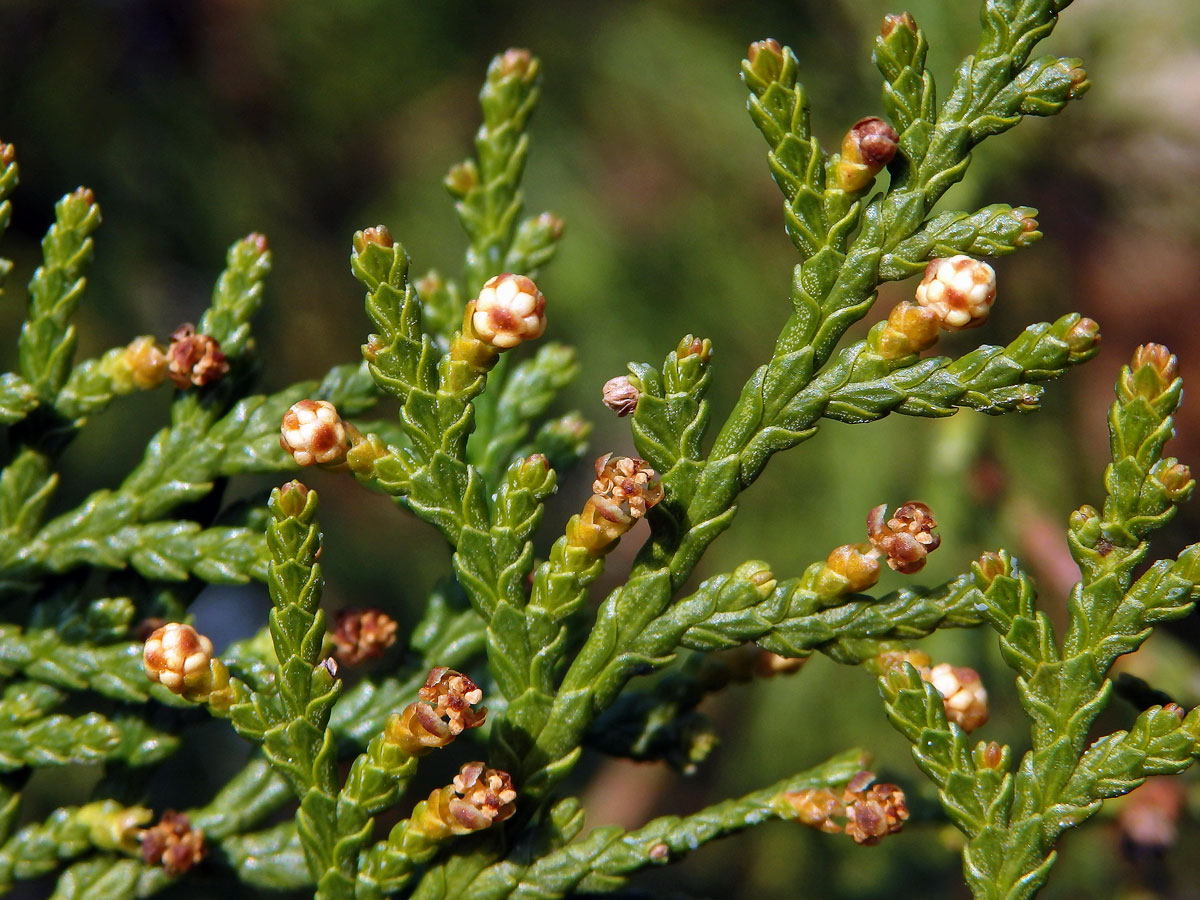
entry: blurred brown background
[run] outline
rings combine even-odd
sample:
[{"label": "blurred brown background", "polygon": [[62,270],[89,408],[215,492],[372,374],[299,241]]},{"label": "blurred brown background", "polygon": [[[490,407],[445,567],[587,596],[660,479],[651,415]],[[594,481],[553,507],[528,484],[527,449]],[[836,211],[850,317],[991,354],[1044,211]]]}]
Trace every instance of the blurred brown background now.
[{"label": "blurred brown background", "polygon": [[[526,183],[530,208],[556,211],[569,225],[560,255],[539,281],[550,301],[550,338],[578,342],[584,375],[564,404],[596,420],[594,450],[630,450],[627,426],[600,407],[599,386],[631,360],[659,360],[688,331],[715,339],[714,407],[721,416],[783,322],[794,252],[781,227],[780,198],[766,171],[763,142],[746,116],[737,66],[748,42],[771,35],[796,48],[813,102],[814,128],[829,148],[856,119],[880,112],[870,49],[882,13],[901,10],[878,1],[408,3],[379,0],[223,0],[0,2],[0,137],[16,144],[23,175],[4,252],[19,262],[0,322],[13,335],[22,315],[16,284],[31,271],[55,198],[82,182],[97,191],[105,216],[80,327],[89,356],[143,331],[164,335],[202,309],[229,242],[252,230],[268,233],[276,261],[258,331],[268,389],[354,359],[368,327],[347,261],[352,230],[382,221],[409,248],[416,272],[459,269],[463,244],[440,176],[468,151],[478,114],[474,97],[491,54],[524,45],[543,59],[545,83]],[[1046,606],[1057,611],[1075,574],[1061,539],[1068,511],[1100,500],[1111,384],[1136,343],[1162,340],[1180,355],[1184,377],[1200,385],[1200,336],[1194,304],[1200,279],[1200,7],[1188,0],[1079,0],[1041,51],[1084,57],[1094,88],[1056,120],[1031,120],[980,148],[969,176],[942,205],[968,209],[998,200],[1038,207],[1044,241],[996,264],[1001,290],[991,323],[942,342],[945,353],[1010,339],[1025,325],[1075,309],[1100,321],[1105,339],[1099,359],[1048,388],[1044,412],[994,420],[967,413],[940,422],[894,419],[867,428],[830,424],[817,439],[774,461],[705,567],[713,573],[755,556],[791,576],[838,543],[861,540],[869,506],[924,498],[940,515],[944,540],[922,580],[950,578],[986,548],[1011,547],[1039,577]],[[854,744],[873,749],[885,774],[913,790],[916,825],[877,849],[779,824],[708,848],[647,890],[715,897],[963,897],[952,829],[937,822],[931,796],[882,714],[870,677],[817,660],[795,678],[727,691],[706,708],[718,720],[724,743],[695,778],[593,761],[597,823],[687,810],[756,787]],[[407,622],[448,557],[429,532],[343,478],[313,475],[325,498],[330,602],[382,605]],[[1174,871],[1183,854],[1121,853],[1120,826],[1111,814],[1068,839],[1047,897],[1200,896],[1195,881]],[[117,404],[69,452],[63,507],[127,472],[166,411],[166,391]],[[992,691],[994,719],[982,736],[1020,743],[1024,726],[989,634],[948,635],[929,642],[936,656],[979,668]],[[1184,623],[1140,652],[1129,665],[1189,706],[1200,701],[1195,626]],[[908,6],[931,37],[931,65],[945,90],[953,64],[974,45],[976,4],[916,0]],[[266,592],[252,588],[207,598],[199,612],[243,629],[263,618]],[[1170,453],[1200,462],[1200,405],[1187,404]],[[1196,506],[1186,508],[1157,545],[1163,556],[1198,538]],[[567,475],[546,522],[561,523],[587,490],[585,474]],[[1192,781],[1177,816],[1183,846],[1198,846]],[[864,328],[913,287],[893,284]],[[1107,724],[1119,728],[1131,711],[1118,701]]]}]

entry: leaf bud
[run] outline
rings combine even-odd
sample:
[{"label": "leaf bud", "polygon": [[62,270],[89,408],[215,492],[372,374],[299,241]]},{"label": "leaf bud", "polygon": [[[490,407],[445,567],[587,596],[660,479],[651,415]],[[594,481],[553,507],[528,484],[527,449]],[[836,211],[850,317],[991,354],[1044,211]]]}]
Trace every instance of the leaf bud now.
[{"label": "leaf bud", "polygon": [[604,384],[602,391],[602,398],[605,406],[616,413],[618,417],[624,417],[635,411],[640,397],[640,391],[631,381],[628,376],[618,376],[611,379]]},{"label": "leaf bud", "polygon": [[454,196],[460,198],[464,197],[479,185],[479,176],[477,167],[474,161],[468,159],[452,166],[445,177],[443,182],[448,191]]},{"label": "leaf bud", "polygon": [[560,217],[553,213],[549,212],[543,212],[537,216],[536,223],[538,229],[545,233],[551,242],[556,242],[562,239],[565,229],[565,223]]},{"label": "leaf bud", "polygon": [[867,518],[868,535],[872,545],[886,556],[889,567],[903,574],[912,574],[924,567],[927,555],[937,549],[941,541],[940,535],[934,533],[937,523],[929,507],[922,502],[910,501],[897,509],[891,518],[886,518],[886,503],[872,509]]},{"label": "leaf bud", "polygon": [[1039,224],[1034,211],[1026,207],[1020,207],[1013,210],[1014,215],[1018,220],[1022,229],[1013,242],[1016,247],[1025,247],[1040,239],[1042,235],[1039,229]]},{"label": "leaf bud", "polygon": [[784,63],[784,50],[778,41],[772,38],[751,42],[747,51],[747,59],[753,72],[765,81],[770,82],[777,81],[782,72]]},{"label": "leaf bud", "polygon": [[203,830],[192,827],[187,816],[169,809],[164,812],[158,824],[141,832],[140,837],[142,858],[147,865],[160,866],[168,875],[175,876],[184,874],[204,859],[207,852]]},{"label": "leaf bud", "polygon": [[469,327],[471,336],[499,350],[506,350],[528,340],[540,337],[546,328],[545,298],[532,280],[525,276],[504,273],[488,280],[480,291],[478,297],[468,305],[468,314],[464,326]]},{"label": "leaf bud", "polygon": [[11,165],[15,162],[16,158],[15,146],[10,143],[0,142],[0,164],[6,167]]},{"label": "leaf bud", "polygon": [[970,667],[954,667],[947,663],[940,663],[922,674],[922,678],[930,683],[942,696],[947,720],[957,725],[964,731],[969,733],[987,722],[989,717],[987,693],[977,672]]},{"label": "leaf bud", "polygon": [[217,340],[208,335],[196,333],[194,325],[186,322],[170,335],[170,344],[166,352],[168,376],[177,388],[186,389],[190,386],[204,386],[216,380],[229,371],[229,366]]},{"label": "leaf bud", "polygon": [[302,466],[317,464],[328,467],[334,467],[343,463],[350,448],[350,442],[346,426],[334,405],[328,401],[305,399],[295,404],[284,414],[281,425],[280,446]]},{"label": "leaf bud", "polygon": [[710,361],[712,352],[712,340],[698,338],[688,333],[678,344],[676,350],[676,356],[679,361],[692,356],[699,357],[701,363],[706,364]]},{"label": "leaf bud", "polygon": [[284,516],[291,518],[299,517],[307,504],[310,488],[295,479],[279,487],[279,507]]},{"label": "leaf bud", "polygon": [[949,258],[938,258],[931,260],[915,293],[916,303],[936,314],[940,327],[952,332],[980,326],[985,322],[996,296],[996,277],[991,265],[964,255],[957,255]]},{"label": "leaf bud", "polygon": [[88,803],[80,807],[75,814],[76,821],[88,828],[88,840],[97,848],[113,851],[135,852],[142,828],[153,817],[150,810],[141,806],[124,807],[113,799]]},{"label": "leaf bud", "polygon": [[360,254],[366,251],[369,246],[377,246],[390,249],[394,246],[394,241],[387,227],[381,224],[373,227],[369,227],[355,233],[352,239],[353,248]]},{"label": "leaf bud", "polygon": [[647,855],[650,861],[657,864],[663,864],[669,861],[670,853],[670,848],[665,842],[658,842],[648,850]]},{"label": "leaf bud", "polygon": [[977,580],[982,582],[985,589],[990,586],[997,577],[1006,576],[1010,574],[1009,566],[1001,555],[995,552],[990,551],[985,553],[975,562],[976,576]]},{"label": "leaf bud", "polygon": [[875,339],[878,355],[884,359],[899,359],[928,349],[937,341],[939,320],[935,312],[909,301],[902,301],[892,309],[884,326]]},{"label": "leaf bud", "polygon": [[1178,374],[1178,360],[1165,345],[1154,343],[1147,343],[1136,348],[1130,366],[1129,374],[1122,379],[1126,389],[1131,396],[1141,396],[1148,400],[1155,400],[1170,388]]},{"label": "leaf bud", "polygon": [[1172,458],[1161,460],[1151,470],[1151,477],[1160,484],[1170,502],[1176,503],[1186,500],[1191,494],[1195,484],[1191,476],[1189,467]]},{"label": "leaf bud", "polygon": [[529,81],[536,75],[537,68],[534,60],[529,50],[521,48],[510,48],[494,59],[495,74],[501,78],[510,78],[514,77]]},{"label": "leaf bud", "polygon": [[867,117],[860,120],[851,127],[842,141],[840,158],[837,168],[838,186],[847,193],[859,193],[867,189],[875,177],[893,159],[898,148],[899,135],[891,125],[877,117]]},{"label": "leaf bud", "polygon": [[1069,75],[1071,81],[1070,98],[1075,99],[1079,98],[1089,90],[1091,85],[1088,79],[1086,70],[1081,64],[1071,67]]},{"label": "leaf bud", "polygon": [[367,660],[378,658],[395,643],[398,624],[392,617],[377,609],[350,608],[341,610],[337,615],[333,636],[338,660],[344,665],[355,666]]},{"label": "leaf bud", "polygon": [[1091,353],[1100,344],[1101,336],[1098,323],[1087,317],[1078,320],[1068,331],[1064,338],[1067,344],[1071,360],[1075,361]]},{"label": "leaf bud", "polygon": [[885,39],[890,38],[897,28],[902,28],[914,34],[917,32],[917,25],[914,18],[908,11],[898,14],[888,14],[884,16],[880,31],[881,36]]}]

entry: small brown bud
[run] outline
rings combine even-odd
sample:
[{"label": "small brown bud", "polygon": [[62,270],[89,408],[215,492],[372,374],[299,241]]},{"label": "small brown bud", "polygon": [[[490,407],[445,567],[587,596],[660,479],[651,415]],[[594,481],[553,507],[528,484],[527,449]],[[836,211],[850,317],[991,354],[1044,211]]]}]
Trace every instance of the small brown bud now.
[{"label": "small brown bud", "polygon": [[604,405],[616,413],[618,417],[624,417],[635,411],[640,397],[640,393],[627,376],[618,376],[611,379],[604,384],[602,392]]},{"label": "small brown bud", "polygon": [[143,650],[144,671],[149,679],[160,683],[170,691],[190,699],[202,699],[214,689],[214,674],[211,667],[213,649],[211,641],[188,624],[169,623],[157,629],[146,639]]},{"label": "small brown bud", "polygon": [[495,348],[503,350],[541,336],[546,326],[545,299],[533,281],[525,276],[505,273],[489,279],[479,293],[468,317],[472,336]]},{"label": "small brown bud", "polygon": [[1186,719],[1186,712],[1183,707],[1178,704],[1170,702],[1163,706],[1163,711],[1171,713],[1181,720]]},{"label": "small brown bud", "polygon": [[1004,746],[995,741],[990,741],[977,751],[977,764],[989,769],[999,769],[1003,763],[1004,759]]},{"label": "small brown bud", "polygon": [[768,82],[778,80],[784,66],[784,50],[778,41],[771,38],[750,43],[747,53],[747,59],[752,69],[759,77]]},{"label": "small brown bud", "polygon": [[369,659],[379,658],[395,642],[398,625],[394,619],[378,609],[365,609],[351,608],[342,610],[337,615],[333,638],[338,659],[346,666],[355,666]]},{"label": "small brown bud", "polygon": [[986,691],[977,672],[969,667],[954,667],[947,663],[940,663],[921,676],[942,694],[947,719],[969,733],[987,722],[989,717]]},{"label": "small brown bud", "polygon": [[167,374],[178,389],[186,389],[192,385],[199,387],[204,386],[216,380],[229,371],[229,365],[217,341],[208,335],[196,333],[194,325],[187,322],[170,335],[170,344],[167,351]]},{"label": "small brown bud", "polygon": [[207,851],[203,830],[191,827],[188,817],[173,810],[166,810],[158,824],[141,832],[140,838],[142,858],[147,865],[159,865],[168,875],[175,876],[184,874],[204,859]]},{"label": "small brown bud", "polygon": [[1077,99],[1085,94],[1091,87],[1085,67],[1080,66],[1070,68],[1071,87],[1069,95],[1071,99]]},{"label": "small brown bud", "polygon": [[926,350],[937,342],[939,320],[934,312],[909,301],[902,301],[893,308],[889,314],[886,324],[879,334],[877,352],[883,359],[897,359]]},{"label": "small brown bud", "polygon": [[847,193],[858,193],[866,189],[881,170],[890,163],[898,149],[899,136],[892,126],[878,117],[868,117],[860,120],[851,127],[843,139],[837,170],[838,186]]},{"label": "small brown bud", "polygon": [[346,427],[335,406],[328,401],[305,399],[291,406],[282,418],[280,445],[301,467],[316,464],[324,466],[337,466],[344,461],[350,445]]},{"label": "small brown bud", "polygon": [[660,842],[655,844],[649,849],[648,854],[649,859],[655,863],[663,863],[669,860],[670,848],[666,843]]},{"label": "small brown bud", "polygon": [[332,657],[327,657],[318,663],[318,667],[324,669],[330,678],[337,678],[339,671],[339,666],[337,661]]},{"label": "small brown bud", "polygon": [[894,570],[904,574],[912,574],[924,567],[928,553],[933,552],[940,545],[941,537],[932,531],[938,525],[927,504],[911,501],[897,509],[892,518],[886,519],[886,504],[881,505],[873,509],[867,517],[868,533],[871,543],[888,557],[888,565]]},{"label": "small brown bud", "polygon": [[902,27],[913,33],[917,32],[917,25],[913,16],[908,12],[904,12],[900,14],[886,14],[883,20],[880,33],[883,38],[888,38],[898,27]]},{"label": "small brown bud", "polygon": [[82,201],[88,206],[93,206],[96,202],[95,194],[92,189],[81,186],[71,193],[71,197]]},{"label": "small brown bud", "polygon": [[1014,240],[1014,245],[1018,247],[1025,247],[1040,239],[1042,235],[1039,229],[1039,223],[1034,214],[1037,211],[1022,207],[1014,210],[1014,214],[1020,221],[1021,231]]},{"label": "small brown bud", "polygon": [[953,332],[980,326],[985,322],[996,296],[996,277],[991,265],[964,255],[931,260],[915,293],[916,303],[936,314],[940,327]]},{"label": "small brown bud", "polygon": [[0,142],[0,163],[6,167],[14,163],[16,159],[15,148],[11,143],[6,143]]},{"label": "small brown bud", "polygon": [[381,224],[373,227],[369,227],[355,233],[352,240],[353,247],[360,254],[364,252],[369,245],[375,245],[387,248],[394,247],[394,241],[387,227]]}]

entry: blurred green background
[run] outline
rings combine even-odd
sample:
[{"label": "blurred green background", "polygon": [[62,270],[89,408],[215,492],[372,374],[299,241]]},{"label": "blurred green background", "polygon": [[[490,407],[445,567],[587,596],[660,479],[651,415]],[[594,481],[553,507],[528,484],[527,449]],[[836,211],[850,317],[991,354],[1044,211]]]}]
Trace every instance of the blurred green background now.
[{"label": "blurred green background", "polygon": [[[881,14],[902,9],[876,0],[389,3],[385,0],[100,0],[64,3],[6,0],[0,4],[0,137],[17,145],[23,178],[5,248],[27,278],[56,197],[82,183],[94,188],[105,213],[81,323],[81,352],[92,356],[139,333],[165,334],[202,310],[228,244],[251,230],[268,234],[276,261],[258,331],[268,389],[356,358],[368,327],[347,261],[352,230],[382,221],[408,247],[416,270],[459,271],[463,243],[440,176],[467,152],[479,116],[474,98],[491,54],[524,45],[542,58],[545,83],[526,183],[530,210],[551,209],[568,222],[561,254],[538,281],[549,299],[550,337],[578,344],[584,375],[562,404],[595,419],[594,451],[631,451],[627,425],[600,406],[599,386],[631,360],[660,360],[687,331],[715,340],[714,406],[719,417],[768,349],[784,316],[793,256],[759,136],[748,119],[737,67],[749,41],[772,36],[796,49],[813,103],[814,128],[829,149],[856,119],[879,112],[878,79],[869,55]],[[1189,0],[1079,0],[1041,51],[1084,57],[1094,88],[1056,120],[1031,120],[978,150],[970,175],[942,204],[963,209],[1001,201],[1038,207],[1044,241],[996,264],[1001,286],[992,320],[982,329],[942,340],[945,353],[1010,339],[1025,325],[1077,309],[1103,325],[1101,357],[1048,389],[1044,412],[994,420],[967,413],[942,421],[891,419],[869,427],[829,424],[817,439],[776,460],[746,497],[737,526],[715,546],[702,575],[762,557],[781,575],[796,574],[836,544],[861,540],[870,506],[922,498],[938,512],[944,542],[920,580],[952,578],[984,550],[1006,545],[1036,574],[1053,615],[1076,575],[1061,539],[1067,513],[1083,502],[1099,503],[1106,448],[1105,413],[1118,367],[1142,340],[1166,341],[1180,356],[1184,376],[1200,385],[1200,337],[1194,305],[1200,277],[1200,115],[1200,7]],[[911,791],[914,826],[875,849],[779,823],[704,849],[682,867],[641,881],[651,897],[964,897],[952,830],[942,824],[900,737],[888,728],[869,675],[816,660],[795,677],[731,689],[708,703],[724,741],[698,775],[687,779],[658,768],[588,760],[594,824],[692,810],[805,767],[849,745],[870,748],[881,771]],[[449,557],[433,534],[343,477],[311,474],[325,501],[330,603],[382,606],[407,622]],[[1066,839],[1047,897],[1200,897],[1200,887],[1181,864],[1185,854],[1127,854],[1113,814]],[[116,404],[68,453],[61,508],[123,477],[166,414],[166,390]],[[934,657],[979,668],[992,694],[993,720],[979,736],[1020,743],[1024,726],[990,635],[969,633],[929,641]],[[1200,701],[1195,624],[1183,623],[1126,663],[1189,706]],[[954,64],[975,43],[977,4],[915,0],[907,6],[931,36],[931,65],[944,87]],[[235,632],[262,622],[268,601],[257,587],[201,598],[201,626]],[[1185,405],[1172,454],[1200,462],[1200,406]],[[583,471],[568,474],[546,520],[558,524],[583,500],[589,480]],[[1198,538],[1200,515],[1186,508],[1157,546],[1163,556]],[[1199,799],[1188,781],[1178,845],[1197,847]],[[14,335],[22,313],[15,289],[0,310],[0,325]],[[860,332],[913,287],[892,284]],[[186,802],[186,790],[165,782],[156,787],[171,802]],[[608,565],[618,577],[633,550],[630,540]],[[1107,723],[1117,728],[1132,711],[1118,701]],[[244,483],[234,493],[262,492],[266,484]]]}]

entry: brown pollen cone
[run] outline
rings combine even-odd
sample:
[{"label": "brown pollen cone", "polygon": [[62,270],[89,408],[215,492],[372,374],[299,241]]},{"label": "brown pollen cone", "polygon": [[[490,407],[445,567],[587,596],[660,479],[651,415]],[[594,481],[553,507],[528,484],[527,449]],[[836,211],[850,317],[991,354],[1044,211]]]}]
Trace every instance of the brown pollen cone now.
[{"label": "brown pollen cone", "polygon": [[230,369],[217,341],[208,335],[196,333],[194,324],[185,323],[170,335],[170,344],[167,351],[167,375],[178,389],[185,389],[191,386],[204,386],[218,379]]},{"label": "brown pollen cone", "polygon": [[451,785],[432,792],[427,800],[414,811],[410,827],[432,840],[441,840],[452,835],[461,835],[483,830],[512,816],[515,811],[515,801],[517,794],[510,776],[506,772],[488,768],[481,762],[469,762],[463,766]]},{"label": "brown pollen cone", "polygon": [[351,608],[340,611],[337,616],[333,637],[336,648],[336,656],[341,663],[348,666],[355,666],[367,660],[377,658],[396,642],[397,623],[394,619],[378,609],[365,609]]},{"label": "brown pollen cone", "polygon": [[386,740],[399,747],[410,756],[421,756],[433,749],[447,746],[462,731],[482,725],[486,718],[487,708],[473,709],[473,705],[482,701],[482,691],[470,678],[452,669],[438,667],[431,670],[426,683],[418,693],[420,700],[409,705],[401,713],[390,716],[385,727]]},{"label": "brown pollen cone", "polygon": [[871,510],[867,520],[869,540],[876,548],[887,556],[888,565],[894,570],[904,574],[912,574],[924,567],[927,555],[940,545],[941,537],[933,532],[937,523],[929,507],[921,502],[911,501],[898,508],[891,518],[886,518],[886,503]]},{"label": "brown pollen cone", "polygon": [[173,810],[166,810],[158,824],[141,832],[140,837],[142,859],[149,865],[160,865],[168,875],[174,876],[184,874],[204,859],[207,851],[203,830],[191,827],[188,817]]}]

